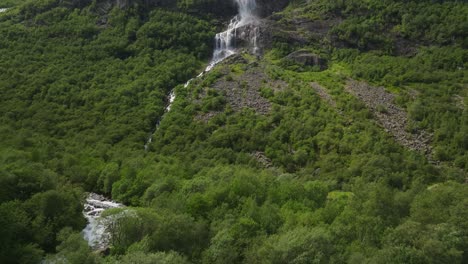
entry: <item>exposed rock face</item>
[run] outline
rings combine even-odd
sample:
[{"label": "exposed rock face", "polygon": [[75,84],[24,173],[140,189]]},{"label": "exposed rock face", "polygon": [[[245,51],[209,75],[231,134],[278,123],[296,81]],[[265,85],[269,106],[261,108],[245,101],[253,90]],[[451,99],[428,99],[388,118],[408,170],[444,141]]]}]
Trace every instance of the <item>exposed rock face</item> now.
[{"label": "exposed rock face", "polygon": [[[234,111],[239,111],[244,108],[249,108],[254,109],[256,113],[263,114],[267,114],[271,108],[270,102],[265,98],[260,95],[260,89],[268,79],[268,78],[261,68],[250,64],[243,74],[238,76],[232,75],[232,79],[223,78],[214,83],[213,88],[222,92],[225,96],[227,101],[231,106]],[[235,55],[226,61],[227,64],[241,55]]]},{"label": "exposed rock face", "polygon": [[265,17],[270,15],[274,12],[275,12],[279,11],[283,9],[289,4],[290,0],[257,0],[258,11],[257,11],[259,16],[261,17]]},{"label": "exposed rock face", "polygon": [[[210,13],[216,17],[224,18],[229,18],[234,16],[237,12],[237,7],[234,0],[214,0],[212,1],[201,1],[197,2],[188,8],[187,11],[191,13],[196,14]],[[161,0],[164,1],[168,1],[171,3],[175,3],[175,0]],[[153,1],[155,0],[150,0]]]},{"label": "exposed rock face", "polygon": [[[237,7],[234,0],[215,0],[211,1],[207,1],[194,5],[192,12],[209,12],[221,16],[226,16],[231,17],[235,15],[237,10]],[[256,0],[257,7],[255,13],[258,17],[262,18],[267,17],[274,13],[282,10],[289,4],[290,0]],[[143,2],[151,2],[153,6],[155,2],[164,2],[173,3],[177,1],[171,0],[139,0]],[[113,0],[116,1],[133,1],[131,0]]]},{"label": "exposed rock face", "polygon": [[258,50],[256,54],[261,56],[263,51],[272,47],[273,40],[275,36],[275,31],[279,29],[273,26],[275,23],[268,19],[260,19],[256,25],[247,25],[238,29],[238,33],[235,40],[237,48],[245,48],[251,46],[250,40],[248,37],[254,34],[256,35],[256,45]]},{"label": "exposed rock face", "polygon": [[[95,5],[95,9],[100,15],[106,14],[114,7],[116,6],[123,9],[133,6],[137,6],[141,8],[148,9],[156,7],[161,7],[173,9],[179,8],[177,5],[177,1],[173,0],[96,0]],[[196,14],[209,13],[217,17],[231,17],[235,15],[237,8],[234,1],[218,0],[209,2],[208,1],[192,4],[186,7],[180,7],[187,11],[187,12]],[[73,5],[76,7],[82,7],[91,4],[92,0],[73,0]]]},{"label": "exposed rock face", "polygon": [[327,68],[327,61],[324,59],[315,54],[308,52],[310,51],[299,50],[301,51],[296,51],[288,55],[285,59],[290,60],[298,64],[305,66],[317,66],[322,70]]},{"label": "exposed rock face", "polygon": [[330,44],[330,39],[329,32],[333,27],[342,21],[338,18],[332,18],[325,20],[313,20],[302,17],[284,19],[283,15],[279,13],[268,17],[264,23],[266,28],[270,32],[271,38],[277,42],[287,43],[291,45],[297,45],[302,46],[307,45]]},{"label": "exposed rock face", "polygon": [[329,32],[333,27],[341,22],[339,18],[331,18],[327,20],[313,20],[301,17],[302,18],[296,18],[284,20],[282,13],[276,13],[262,19],[259,27],[260,31],[258,42],[260,47],[264,49],[272,48],[272,43],[285,43],[292,47],[312,45],[329,45],[332,40],[330,40]]},{"label": "exposed rock face", "polygon": [[360,99],[370,108],[378,121],[385,129],[388,132],[394,136],[396,141],[402,145],[409,148],[426,154],[430,159],[432,150],[430,143],[432,135],[425,131],[418,131],[412,134],[406,131],[406,127],[408,123],[407,113],[402,109],[393,103],[394,99],[394,95],[388,92],[382,87],[373,87],[364,82],[349,80],[346,86],[346,90]]},{"label": "exposed rock face", "polygon": [[[201,1],[200,3],[192,4],[188,9],[189,12],[198,13],[211,13],[217,16],[224,17],[231,17],[236,14],[237,8],[234,1],[226,0],[214,0],[212,1]],[[110,5],[113,6],[117,6],[121,8],[125,8],[129,6],[136,5],[148,7],[176,7],[178,1],[172,0],[97,0],[96,3],[98,6],[102,5],[106,6]],[[273,13],[281,10],[286,7],[290,0],[257,0],[257,5],[256,14],[260,17],[267,17]],[[93,0],[72,0],[73,5],[81,7],[90,4]]]},{"label": "exposed rock face", "polygon": [[[107,25],[108,16],[109,12],[115,7],[117,7],[121,9],[125,9],[134,6],[147,10],[151,8],[157,7],[172,8],[176,8],[176,1],[168,0],[96,0],[93,6],[93,11],[101,17],[98,23],[100,25]],[[92,0],[73,0],[76,2],[75,7],[83,7],[92,3]]]},{"label": "exposed rock face", "polygon": [[[265,72],[263,67],[257,62],[249,62],[243,58],[241,54],[236,54],[228,58],[217,66],[219,70],[224,76],[215,81],[210,87],[214,89],[226,99],[226,103],[235,111],[240,111],[244,108],[248,108],[252,109],[258,114],[264,115],[269,113],[271,109],[271,104],[268,99],[262,96],[260,91],[262,87],[268,87],[276,91],[284,90],[288,84],[283,81],[271,79]],[[222,112],[218,111],[213,111],[206,113],[201,113],[194,118],[199,121],[207,122],[212,118]],[[243,73],[233,72],[232,65],[242,66]],[[203,92],[198,99],[194,99],[195,103],[200,103],[202,98],[207,95]]]},{"label": "exposed rock face", "polygon": [[[125,8],[133,5],[148,6],[163,6],[167,7],[171,6],[175,6],[176,2],[177,1],[167,0],[96,0],[95,3],[97,7],[102,6],[116,6],[120,8]],[[78,8],[84,7],[92,3],[94,1],[90,0],[72,0],[66,3],[70,4],[74,7],[80,7]]]},{"label": "exposed rock face", "polygon": [[[108,3],[112,4],[113,6],[117,6],[120,8],[125,8],[133,5],[148,6],[162,6],[167,7],[176,5],[176,1],[168,0],[97,0],[96,2],[97,4]],[[84,1],[86,0],[82,0],[80,1]]]}]

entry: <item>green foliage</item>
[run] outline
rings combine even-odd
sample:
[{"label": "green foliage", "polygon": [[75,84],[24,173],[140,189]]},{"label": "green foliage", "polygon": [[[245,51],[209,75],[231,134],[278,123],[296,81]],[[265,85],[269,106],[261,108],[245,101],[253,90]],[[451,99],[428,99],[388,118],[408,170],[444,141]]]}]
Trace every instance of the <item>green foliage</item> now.
[{"label": "green foliage", "polygon": [[206,233],[204,223],[200,221],[196,221],[188,215],[184,214],[176,214],[169,212],[157,212],[153,210],[143,209],[123,209],[116,212],[110,216],[112,223],[110,227],[110,231],[112,236],[112,252],[115,254],[121,254],[129,250],[141,249],[147,252],[154,252],[176,250],[179,252],[187,254],[200,254],[200,250],[206,242]]},{"label": "green foliage", "polygon": [[[463,263],[467,261],[468,222],[466,173],[467,159],[466,71],[468,58],[466,50],[466,5],[456,1],[324,1],[296,1],[279,16],[281,25],[294,25],[303,18],[336,19],[325,40],[311,48],[330,59],[329,69],[322,71],[288,64],[283,58],[292,51],[311,47],[277,36],[263,59],[246,56],[246,62],[219,66],[186,87],[181,85],[199,72],[210,53],[214,29],[206,14],[214,11],[230,15],[232,3],[214,0],[161,2],[166,8],[146,9],[148,1],[134,1],[125,9],[113,8],[104,16],[100,16],[99,0],[84,9],[81,1],[44,1],[23,2],[0,20],[0,78],[0,216],[0,263],[36,263],[44,260],[56,263],[410,263]],[[433,133],[434,157],[442,162],[439,167],[431,164],[423,154],[403,148],[372,120],[371,112],[344,88],[347,78],[360,79],[386,87],[396,94],[396,103],[409,113],[408,132],[425,129]],[[94,191],[109,195],[129,207],[106,211],[112,236],[110,256],[99,256],[91,251],[79,233],[86,223],[82,215],[83,191]],[[234,111],[228,94],[214,89],[213,84],[219,80],[240,80],[238,89],[249,90],[248,80],[241,79],[252,69],[264,70],[259,91],[269,102],[269,113],[261,114],[250,108]],[[169,91],[174,88],[178,97],[162,120]],[[143,147],[157,120],[161,121],[147,152]],[[323,86],[330,98],[326,100],[309,85],[313,81]],[[419,47],[401,57],[401,41]],[[379,105],[377,110],[384,114],[390,110]]]},{"label": "green foliage", "polygon": [[180,49],[182,52],[197,55],[199,59],[207,57],[209,51],[207,47],[209,47],[212,39],[212,33],[205,30],[211,26],[207,22],[181,13],[177,14],[165,11],[157,10],[150,14],[150,20],[141,27],[136,34],[137,41],[135,42],[135,46],[140,50],[149,49],[159,50],[170,49]]},{"label": "green foliage", "polygon": [[75,233],[69,228],[65,228],[58,233],[58,239],[61,243],[57,247],[57,254],[48,256],[46,263],[76,263],[91,264],[98,263],[98,256],[94,253],[90,249],[87,242],[83,239],[81,233]]},{"label": "green foliage", "polygon": [[35,234],[30,230],[31,220],[29,216],[21,206],[21,203],[12,201],[0,204],[0,212],[2,216],[0,222],[2,226],[0,230],[0,257],[4,263],[36,263],[41,260],[43,252],[35,243],[31,243]]},{"label": "green foliage", "polygon": [[[136,14],[134,9],[123,10],[116,8],[110,12],[105,28],[98,26],[99,17],[88,9],[71,9],[75,6],[65,1],[29,1],[18,5],[10,15],[2,17],[0,29],[2,36],[8,36],[0,40],[0,66],[1,122],[0,182],[3,187],[0,192],[1,206],[9,206],[15,201],[17,209],[5,214],[4,228],[14,233],[2,235],[2,251],[0,257],[2,263],[36,263],[42,258],[43,252],[53,253],[60,242],[58,260],[65,258],[73,262],[93,261],[84,250],[88,247],[78,240],[78,235],[73,235],[66,241],[57,237],[59,231],[68,226],[75,231],[81,230],[85,223],[82,213],[82,189],[110,194],[114,184],[122,177],[128,177],[127,168],[121,168],[122,159],[135,155],[141,156],[142,145],[154,125],[154,121],[162,114],[165,104],[163,99],[170,89],[190,78],[201,65],[199,59],[207,58],[213,33],[212,28],[206,21],[181,13],[157,10],[149,14],[147,19]],[[157,39],[166,40],[160,43],[147,43]],[[171,40],[175,31],[179,37]],[[74,246],[78,252],[71,252]]]},{"label": "green foliage", "polygon": [[406,221],[384,236],[384,249],[380,250],[373,259],[376,263],[388,263],[388,261],[395,263],[406,263],[410,261],[417,263],[442,263],[446,262],[461,263],[464,261],[464,248],[466,248],[466,230],[464,225],[460,226],[460,220],[466,213],[459,210],[466,202],[466,188],[454,183],[449,183],[445,184],[437,184],[430,187],[416,197],[411,206],[411,214],[410,219]]},{"label": "green foliage", "polygon": [[82,212],[83,206],[80,197],[81,193],[80,190],[65,188],[66,192],[59,190],[51,190],[44,192],[38,193],[33,196],[29,200],[25,202],[26,211],[31,215],[31,226],[35,234],[36,241],[45,249],[52,252],[56,244],[56,235],[63,227],[71,227],[77,230],[81,228],[86,224],[82,216]]},{"label": "green foliage", "polygon": [[112,187],[114,183],[115,182],[120,178],[119,175],[119,169],[118,164],[114,163],[108,163],[101,172],[97,183],[102,187],[101,191],[104,193],[108,194],[112,191]]},{"label": "green foliage", "polygon": [[403,39],[415,42],[440,45],[455,44],[466,47],[466,29],[468,25],[465,18],[468,8],[465,4],[458,1],[442,1],[438,3],[431,1],[348,1],[335,0],[331,1],[313,1],[310,5],[310,9],[324,13],[322,16],[340,16],[345,20],[329,32],[337,39],[362,50],[379,49],[388,52],[400,49],[399,41]]},{"label": "green foliage", "polygon": [[175,252],[165,252],[149,253],[137,252],[133,252],[126,255],[121,258],[115,257],[111,257],[106,259],[104,263],[111,263],[134,264],[132,263],[151,264],[157,263],[160,264],[188,264],[190,263],[186,258]]},{"label": "green foliage", "polygon": [[209,94],[203,100],[202,107],[202,111],[206,112],[213,111],[218,111],[223,109],[226,102],[225,98],[221,95],[220,95],[215,91],[209,90],[207,94]]},{"label": "green foliage", "polygon": [[[444,161],[460,161],[457,167],[466,168],[466,162],[460,162],[467,149],[462,136],[467,128],[466,120],[467,115],[463,108],[454,106],[454,98],[464,94],[466,89],[462,86],[466,79],[465,75],[468,59],[468,52],[464,49],[457,47],[433,47],[429,48],[421,48],[417,55],[411,58],[387,56],[382,56],[371,53],[361,54],[351,64],[354,76],[375,82],[382,85],[392,86],[402,93],[406,93],[405,106],[413,122],[409,124],[408,130],[428,129],[435,132],[434,141],[437,159]],[[417,99],[412,98],[408,93],[417,94]]]},{"label": "green foliage", "polygon": [[269,237],[261,246],[252,253],[247,262],[252,263],[330,263],[330,257],[333,253],[334,250],[330,233],[321,228],[308,229],[299,227],[299,228],[280,234]]}]

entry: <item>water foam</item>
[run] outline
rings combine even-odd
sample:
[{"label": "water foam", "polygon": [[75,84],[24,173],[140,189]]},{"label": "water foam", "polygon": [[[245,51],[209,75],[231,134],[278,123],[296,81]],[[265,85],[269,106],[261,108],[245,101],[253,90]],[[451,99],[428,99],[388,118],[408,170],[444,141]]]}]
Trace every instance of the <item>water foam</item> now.
[{"label": "water foam", "polygon": [[211,70],[214,66],[228,57],[236,53],[236,40],[238,37],[239,29],[243,27],[251,26],[254,28],[249,33],[248,39],[250,40],[254,53],[256,53],[258,49],[257,43],[258,35],[258,18],[255,13],[257,5],[255,0],[236,0],[238,7],[238,15],[231,19],[227,29],[226,30],[215,35],[215,48],[213,54],[213,58],[206,71]]}]

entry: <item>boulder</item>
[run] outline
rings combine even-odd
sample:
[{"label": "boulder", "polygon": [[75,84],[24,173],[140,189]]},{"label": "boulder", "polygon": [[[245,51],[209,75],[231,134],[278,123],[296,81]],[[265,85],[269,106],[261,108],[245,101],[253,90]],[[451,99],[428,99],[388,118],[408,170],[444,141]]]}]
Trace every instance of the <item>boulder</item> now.
[{"label": "boulder", "polygon": [[289,4],[290,0],[273,0],[275,1],[269,0],[256,0],[257,4],[258,10],[257,12],[260,17],[265,17],[269,16],[275,12],[281,11],[283,9]]},{"label": "boulder", "polygon": [[305,66],[317,66],[322,70],[326,69],[327,67],[327,60],[322,58],[319,56],[308,51],[300,50],[301,51],[297,51],[293,52],[285,57],[286,60],[292,61],[298,64]]}]

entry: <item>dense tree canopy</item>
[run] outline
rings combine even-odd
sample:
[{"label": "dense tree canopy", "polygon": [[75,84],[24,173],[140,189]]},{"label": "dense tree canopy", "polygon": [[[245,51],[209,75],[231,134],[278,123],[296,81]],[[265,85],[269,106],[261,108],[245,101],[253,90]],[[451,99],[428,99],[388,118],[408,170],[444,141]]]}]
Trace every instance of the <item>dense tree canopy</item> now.
[{"label": "dense tree canopy", "polygon": [[[468,172],[467,51],[468,5],[460,1],[335,0],[294,1],[271,21],[291,31],[300,21],[331,23],[321,41],[296,41],[273,34],[272,41],[260,59],[243,52],[185,86],[186,82],[203,70],[210,57],[217,25],[222,25],[232,14],[232,4],[221,4],[213,0],[181,0],[169,5],[164,1],[127,1],[125,6],[114,5],[114,1],[66,1],[50,0],[32,1],[0,0],[0,7],[12,8],[0,14],[0,241],[0,263],[15,263],[153,263],[468,263]],[[425,130],[432,135],[432,155],[426,155],[402,146],[374,120],[375,114],[360,100],[346,91],[346,84],[351,78],[382,86],[395,96],[395,103],[409,115],[405,130],[409,133]],[[109,255],[105,256],[92,251],[79,233],[87,223],[82,215],[85,191],[103,193],[129,207],[105,211],[116,220],[108,227],[112,237]],[[216,88],[219,82],[235,82],[245,101],[248,97],[248,80],[240,80],[255,70],[260,71],[258,92],[269,105],[265,113],[247,107],[239,109],[234,108],[227,92]],[[318,54],[329,62],[326,69],[286,63],[283,57],[296,50],[305,50]],[[172,88],[178,94],[170,112],[163,114]],[[311,88],[311,83],[319,83],[328,93],[328,100]],[[159,119],[159,127],[146,151],[144,146]],[[300,37],[303,31],[289,32]]]}]

